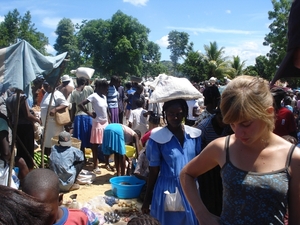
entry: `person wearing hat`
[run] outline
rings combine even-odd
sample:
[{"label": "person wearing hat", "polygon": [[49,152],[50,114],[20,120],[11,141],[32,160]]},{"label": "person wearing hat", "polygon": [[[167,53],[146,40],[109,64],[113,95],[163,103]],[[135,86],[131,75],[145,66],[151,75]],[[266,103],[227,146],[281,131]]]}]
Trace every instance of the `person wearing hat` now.
[{"label": "person wearing hat", "polygon": [[57,87],[57,91],[58,90],[63,93],[63,94],[68,101],[69,94],[70,95],[74,89],[74,87],[75,86],[71,85],[70,86],[72,79],[69,75],[66,74],[61,77],[61,84]]},{"label": "person wearing hat", "polygon": [[283,89],[278,87],[275,87],[270,90],[274,99],[274,105],[276,118],[275,123],[275,128],[273,132],[279,136],[290,135],[296,138],[297,138],[297,129],[296,122],[294,116],[294,114],[288,109],[282,106],[282,100],[286,97],[286,93]]},{"label": "person wearing hat", "polygon": [[77,177],[84,165],[84,156],[82,151],[72,146],[71,136],[69,132],[64,131],[59,134],[58,141],[58,145],[53,145],[51,149],[50,160],[50,169],[56,173],[59,178],[59,184],[60,190],[65,192],[79,189],[80,185],[75,183]]},{"label": "person wearing hat", "polygon": [[292,4],[289,16],[288,25],[288,41],[287,52],[285,57],[281,63],[273,79],[272,80],[270,85],[273,86],[278,79],[289,77],[300,77],[300,28],[299,30],[300,24],[300,1],[298,0],[294,0]]}]

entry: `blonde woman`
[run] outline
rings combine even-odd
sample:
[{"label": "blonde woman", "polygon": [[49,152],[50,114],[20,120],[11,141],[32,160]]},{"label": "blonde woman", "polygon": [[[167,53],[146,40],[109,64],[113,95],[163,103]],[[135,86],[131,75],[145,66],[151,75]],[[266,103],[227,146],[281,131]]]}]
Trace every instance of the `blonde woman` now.
[{"label": "blonde woman", "polygon": [[[300,200],[300,150],[290,143],[272,132],[274,128],[274,116],[273,99],[267,82],[261,78],[243,75],[232,80],[222,94],[220,107],[224,123],[229,124],[234,132],[233,135],[214,140],[195,158],[182,169],[180,179],[183,190],[201,225],[230,224],[283,224],[285,215],[289,210],[289,225],[299,224],[300,218],[299,210]],[[218,165],[221,167],[221,173],[223,185],[223,209],[220,217],[212,215],[205,207],[197,191],[194,181],[198,176]]]}]

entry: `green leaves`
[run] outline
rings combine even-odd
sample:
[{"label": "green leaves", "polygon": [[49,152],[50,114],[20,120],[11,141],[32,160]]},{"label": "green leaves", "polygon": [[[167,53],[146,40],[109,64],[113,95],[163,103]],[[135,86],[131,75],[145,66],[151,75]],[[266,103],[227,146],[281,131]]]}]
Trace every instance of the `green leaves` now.
[{"label": "green leaves", "polygon": [[167,48],[170,49],[171,53],[171,54],[170,58],[173,63],[174,71],[176,74],[178,60],[181,58],[185,58],[183,57],[187,55],[188,48],[188,44],[189,36],[186,32],[179,32],[175,30],[174,30],[170,32],[168,36],[168,40],[169,44]]},{"label": "green leaves", "polygon": [[138,22],[138,20],[119,11],[117,11],[112,17],[112,19],[104,21],[100,19],[87,22],[82,26],[78,33],[78,38],[79,48],[82,49],[82,54],[86,59],[90,59],[92,62],[92,66],[98,71],[105,76],[116,74],[123,77],[130,75],[141,75],[141,71],[143,70],[143,61],[144,57],[147,53],[148,47],[148,35],[150,30]]},{"label": "green leaves", "polygon": [[48,45],[48,38],[42,33],[37,31],[34,25],[31,21],[31,15],[28,10],[22,18],[19,13],[17,9],[14,9],[12,13],[9,11],[7,15],[4,16],[4,21],[0,23],[0,48],[4,48],[16,43],[20,40],[25,40],[29,43],[40,52],[43,54],[46,54],[46,45]]},{"label": "green leaves", "polygon": [[286,53],[287,43],[287,37],[288,17],[290,10],[291,5],[290,0],[272,0],[273,8],[274,11],[268,11],[269,19],[271,20],[271,24],[269,25],[270,31],[265,37],[265,41],[264,41],[263,45],[271,47],[270,51],[267,55],[268,59],[267,70],[269,74],[269,80],[275,73],[277,68],[283,59]]},{"label": "green leaves", "polygon": [[71,61],[67,64],[66,71],[70,71],[76,69],[81,65],[82,61],[78,47],[77,40],[75,33],[75,27],[73,23],[70,19],[64,18],[63,19],[59,21],[57,28],[55,32],[57,35],[56,43],[54,44],[54,48],[57,52],[57,54],[60,54],[64,52],[68,52],[70,60]]}]

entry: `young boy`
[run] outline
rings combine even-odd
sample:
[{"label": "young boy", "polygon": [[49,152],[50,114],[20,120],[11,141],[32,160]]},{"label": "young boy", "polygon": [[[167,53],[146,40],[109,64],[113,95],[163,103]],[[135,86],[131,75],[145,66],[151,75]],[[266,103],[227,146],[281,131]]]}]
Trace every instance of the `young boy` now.
[{"label": "young boy", "polygon": [[35,169],[28,173],[28,174],[23,181],[22,186],[22,191],[32,196],[40,202],[45,203],[46,207],[51,209],[52,224],[57,225],[69,225],[73,224],[82,225],[89,225],[88,217],[80,210],[73,209],[69,209],[65,207],[60,207],[60,202],[62,201],[63,195],[59,195],[59,180],[57,175],[52,171],[48,169]]},{"label": "young boy", "polygon": [[147,124],[147,117],[143,114],[147,112],[144,108],[143,110],[144,100],[143,98],[138,98],[137,100],[136,98],[135,104],[137,107],[136,109],[132,110],[128,120],[129,124],[128,126],[134,130],[138,130],[140,131],[142,136],[146,133],[148,129]]}]

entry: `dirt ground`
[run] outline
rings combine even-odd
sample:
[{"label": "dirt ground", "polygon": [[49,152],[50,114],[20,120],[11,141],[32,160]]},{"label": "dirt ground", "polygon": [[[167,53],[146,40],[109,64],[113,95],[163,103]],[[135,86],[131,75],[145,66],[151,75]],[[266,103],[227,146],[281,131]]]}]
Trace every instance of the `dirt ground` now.
[{"label": "dirt ground", "polygon": [[[95,180],[92,184],[88,185],[80,185],[80,189],[73,191],[64,194],[64,203],[70,202],[70,195],[77,194],[77,202],[79,203],[79,207],[83,207],[86,206],[90,209],[97,214],[98,217],[104,216],[105,212],[112,212],[116,210],[121,217],[119,222],[113,224],[120,225],[125,225],[129,219],[135,216],[139,216],[142,203],[137,199],[119,199],[120,203],[124,203],[128,204],[134,204],[134,210],[130,207],[124,207],[124,204],[120,207],[117,203],[111,207],[103,202],[103,196],[113,196],[109,179],[115,176],[117,173],[109,171],[104,167],[104,164],[99,164],[100,169],[102,174],[97,175]],[[89,163],[85,165],[84,169],[91,171],[93,170],[93,163]],[[111,165],[114,165],[112,161]],[[108,224],[107,222],[103,224]]]}]

